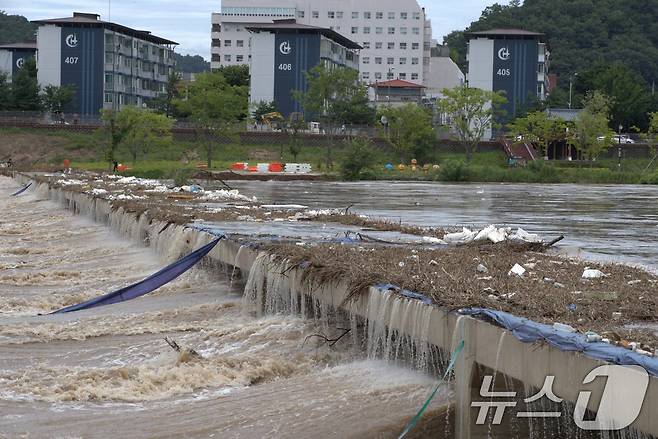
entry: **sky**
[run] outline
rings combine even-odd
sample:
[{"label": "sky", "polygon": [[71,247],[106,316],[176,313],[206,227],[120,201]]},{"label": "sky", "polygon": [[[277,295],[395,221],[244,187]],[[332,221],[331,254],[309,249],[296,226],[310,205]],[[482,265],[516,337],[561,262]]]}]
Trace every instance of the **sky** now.
[{"label": "sky", "polygon": [[[148,30],[156,35],[179,42],[178,52],[185,54],[199,54],[208,59],[210,47],[210,13],[220,10],[220,0],[196,0],[191,2],[176,0],[112,0],[110,12],[111,16],[108,20],[108,0],[0,0],[0,9],[7,13],[26,16],[29,20],[66,17],[71,16],[73,11],[96,13],[101,14],[101,19],[115,22],[133,28]],[[444,36],[453,30],[463,29],[478,18],[484,8],[496,2],[492,0],[418,0],[425,9],[432,21],[434,37],[441,42]],[[500,4],[508,0],[499,0]]]}]

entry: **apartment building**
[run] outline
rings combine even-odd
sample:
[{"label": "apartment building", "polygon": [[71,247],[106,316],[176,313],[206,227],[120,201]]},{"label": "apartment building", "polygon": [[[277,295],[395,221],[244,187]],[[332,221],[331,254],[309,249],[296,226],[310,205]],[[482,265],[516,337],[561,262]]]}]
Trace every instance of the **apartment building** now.
[{"label": "apartment building", "polygon": [[498,124],[503,124],[512,119],[534,101],[542,101],[546,99],[549,81],[547,72],[550,55],[548,51],[544,34],[518,29],[493,29],[488,31],[474,32],[466,34],[469,40],[467,58],[469,66],[467,80],[470,87],[479,88],[484,90],[504,92],[508,102],[503,106],[504,114],[497,118]]},{"label": "apartment building", "polygon": [[3,73],[7,75],[7,79],[10,83],[13,77],[21,70],[25,61],[30,58],[36,56],[36,43],[31,42],[7,44],[0,45],[0,73]]},{"label": "apartment building", "polygon": [[37,52],[38,81],[40,85],[73,86],[76,92],[74,101],[68,111],[80,114],[97,114],[102,108],[119,109],[126,105],[142,106],[165,91],[167,79],[175,64],[173,53],[176,42],[156,36],[145,30],[138,30],[117,24],[100,20],[100,15],[74,12],[72,17],[33,21],[38,24],[37,41]]},{"label": "apartment building", "polygon": [[423,84],[429,75],[432,37],[431,23],[426,17],[424,9],[419,6],[416,0],[250,0],[247,5],[242,0],[222,0],[221,12],[212,14],[211,47],[211,67],[215,69],[225,65],[249,64],[252,56],[247,28],[281,19],[296,19],[296,23],[330,29],[361,45],[359,69],[362,80],[368,83],[394,79],[406,80],[418,84]]}]

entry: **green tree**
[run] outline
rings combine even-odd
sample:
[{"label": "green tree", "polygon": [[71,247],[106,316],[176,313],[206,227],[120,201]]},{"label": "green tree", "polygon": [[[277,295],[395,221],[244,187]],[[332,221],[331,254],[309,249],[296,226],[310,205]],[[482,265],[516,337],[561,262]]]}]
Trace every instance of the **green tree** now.
[{"label": "green tree", "polygon": [[0,111],[5,111],[9,110],[13,108],[13,99],[11,87],[9,82],[9,78],[7,74],[3,72],[0,72]]},{"label": "green tree", "polygon": [[361,175],[362,171],[368,167],[372,161],[373,151],[370,141],[366,138],[355,138],[347,143],[346,147],[347,151],[341,162],[341,175],[346,180],[359,180]]},{"label": "green tree", "polygon": [[249,87],[250,83],[250,75],[249,66],[245,64],[238,65],[224,66],[215,71],[219,73],[225,77],[228,84],[232,86]]},{"label": "green tree", "polygon": [[152,108],[158,113],[163,114],[167,117],[174,117],[175,113],[174,100],[180,98],[179,86],[182,78],[181,74],[173,70],[168,76],[168,77],[164,92],[154,99],[150,100],[148,104],[150,108]]},{"label": "green tree", "polygon": [[358,72],[352,69],[341,68],[329,69],[321,64],[309,71],[306,76],[308,86],[307,93],[293,92],[293,96],[302,106],[307,116],[316,119],[324,125],[329,135],[329,140],[327,144],[325,161],[328,167],[332,167],[333,163],[332,151],[333,137],[337,128],[344,124],[374,122],[375,110],[369,106],[366,86],[358,80]]},{"label": "green tree", "polygon": [[437,104],[439,111],[448,116],[449,125],[464,148],[466,153],[467,162],[469,162],[488,129],[492,129],[494,125],[494,118],[500,107],[508,102],[502,93],[487,91],[475,88],[470,88],[462,86],[451,89],[444,89],[442,93],[444,97]]},{"label": "green tree", "polygon": [[39,94],[40,88],[37,79],[37,72],[36,61],[33,56],[25,60],[23,66],[14,78],[12,86],[13,106],[16,110],[27,111],[39,111],[41,108],[41,102]]},{"label": "green tree", "polygon": [[541,152],[546,158],[548,155],[548,149],[551,144],[565,139],[567,126],[565,121],[558,117],[550,116],[545,112],[539,111],[531,113],[524,117],[518,118],[508,125],[511,134],[515,136],[522,136],[525,141],[528,141],[539,146]]},{"label": "green tree", "polygon": [[277,112],[276,104],[273,101],[269,102],[261,101],[256,104],[251,113],[252,118],[257,122],[261,122],[264,115],[272,113]]},{"label": "green tree", "polygon": [[47,85],[49,86],[44,87],[41,93],[41,101],[44,109],[52,113],[56,113],[64,111],[69,104],[73,101],[76,91],[73,85],[61,86]]},{"label": "green tree", "polygon": [[174,104],[180,114],[189,118],[197,127],[197,138],[201,144],[206,157],[208,168],[212,168],[212,160],[217,144],[222,140],[233,139],[237,132],[239,122],[247,118],[248,110],[248,91],[246,87],[230,85],[226,79],[220,72],[199,74],[194,82],[190,85],[187,98],[174,100]]},{"label": "green tree", "polygon": [[594,161],[606,150],[612,145],[614,133],[609,127],[609,117],[610,99],[599,91],[589,92],[584,100],[584,108],[578,115],[574,123],[574,141],[576,149],[580,151],[588,159]]},{"label": "green tree", "polygon": [[655,157],[657,153],[658,145],[658,112],[654,112],[649,114],[649,118],[650,122],[649,121],[648,136],[648,143],[651,149],[652,155]]},{"label": "green tree", "polygon": [[32,41],[36,39],[37,26],[29,21],[24,16],[16,15],[9,15],[4,11],[0,11],[0,44],[21,42],[26,41]]},{"label": "green tree", "polygon": [[290,136],[289,151],[292,156],[294,161],[297,161],[298,156],[301,151],[302,144],[301,133],[306,127],[306,124],[302,113],[292,113],[289,117],[287,123],[287,130]]},{"label": "green tree", "polygon": [[126,137],[129,131],[133,129],[132,125],[130,123],[135,122],[126,118],[119,119],[119,112],[112,109],[103,109],[101,112],[101,120],[104,120],[105,126],[100,130],[104,131],[107,136],[107,140],[104,149],[104,155],[106,160],[109,164],[109,168],[112,169],[114,164],[117,160],[116,155],[120,145],[125,137]]},{"label": "green tree", "polygon": [[203,58],[202,56],[198,55],[182,55],[174,52],[174,56],[176,63],[176,67],[180,72],[191,73],[199,73],[206,72],[210,71],[210,63]]},{"label": "green tree", "polygon": [[399,158],[403,163],[407,163],[412,159],[423,160],[426,156],[428,151],[436,141],[436,136],[432,124],[432,115],[428,110],[411,103],[403,106],[395,107],[388,107],[382,110],[382,115],[386,117],[388,138]]}]

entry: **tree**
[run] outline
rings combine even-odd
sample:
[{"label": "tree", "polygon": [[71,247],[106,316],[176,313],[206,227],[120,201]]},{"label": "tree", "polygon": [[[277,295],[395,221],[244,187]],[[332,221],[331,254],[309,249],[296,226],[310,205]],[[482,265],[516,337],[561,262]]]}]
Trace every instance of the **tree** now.
[{"label": "tree", "polygon": [[116,154],[120,145],[127,134],[132,128],[132,126],[128,124],[134,122],[125,118],[123,119],[119,119],[119,112],[112,109],[103,109],[101,112],[101,119],[106,123],[103,129],[107,134],[108,140],[104,152],[105,158],[111,170],[113,168],[113,164],[117,162]]},{"label": "tree", "polygon": [[361,177],[361,172],[368,167],[372,160],[373,151],[369,139],[365,138],[355,138],[347,143],[347,151],[341,162],[341,175],[346,180],[357,180]]},{"label": "tree", "polygon": [[517,119],[507,126],[514,136],[522,136],[525,141],[528,141],[539,146],[542,153],[545,157],[548,157],[548,149],[552,143],[565,139],[567,125],[563,119],[554,116],[550,116],[545,112],[540,111],[531,113],[524,117]]},{"label": "tree", "polygon": [[261,122],[264,115],[272,113],[277,112],[276,104],[273,101],[269,102],[263,101],[259,101],[256,105],[252,111],[251,115],[254,120],[259,123]]},{"label": "tree", "polygon": [[182,76],[177,71],[172,71],[169,75],[165,88],[165,92],[161,94],[156,98],[149,101],[149,107],[155,109],[158,113],[163,114],[167,117],[174,117],[175,109],[173,104],[174,100],[180,97],[179,86]]},{"label": "tree", "polygon": [[216,145],[220,140],[233,138],[236,134],[237,122],[246,119],[248,112],[248,89],[243,86],[232,86],[220,72],[199,74],[194,82],[190,85],[187,98],[174,100],[174,105],[181,114],[188,117],[197,126],[197,138],[201,143],[206,157],[208,168],[212,168],[212,160]]},{"label": "tree", "polygon": [[13,106],[16,110],[27,111],[39,111],[41,108],[41,101],[39,95],[40,88],[37,79],[37,72],[36,61],[34,57],[27,58],[22,67],[14,78],[12,86]]},{"label": "tree", "polygon": [[215,71],[219,73],[225,77],[228,84],[232,86],[240,86],[249,87],[250,83],[250,75],[249,66],[245,64],[239,65],[223,66]]},{"label": "tree", "polygon": [[366,86],[358,81],[358,72],[352,69],[340,68],[328,69],[322,64],[310,70],[306,75],[307,83],[307,93],[302,93],[298,91],[294,92],[293,96],[302,106],[308,117],[312,117],[324,124],[330,137],[327,145],[325,158],[328,168],[333,166],[332,149],[333,137],[337,128],[343,124],[374,122],[375,110],[369,106]]},{"label": "tree", "polygon": [[450,89],[444,89],[442,93],[444,97],[438,102],[438,108],[440,112],[448,116],[450,125],[465,150],[468,163],[486,132],[494,126],[494,118],[501,106],[507,102],[502,93],[461,86]]},{"label": "tree", "polygon": [[287,130],[289,134],[290,138],[289,151],[292,156],[294,161],[297,161],[298,154],[301,152],[302,140],[300,136],[300,133],[306,126],[303,115],[302,113],[292,113],[289,117],[287,125]]},{"label": "tree", "polygon": [[658,144],[658,112],[654,112],[649,114],[649,118],[648,141],[653,156],[656,156]]},{"label": "tree", "polygon": [[12,92],[9,81],[9,76],[5,73],[0,71],[0,111],[6,111],[12,109],[13,105],[13,99]]},{"label": "tree", "polygon": [[32,23],[23,16],[17,15],[8,15],[5,11],[0,11],[0,44],[11,43],[26,41],[32,41],[36,39],[37,25]]},{"label": "tree", "polygon": [[427,152],[435,141],[436,137],[432,124],[432,115],[427,109],[419,107],[418,105],[410,103],[399,107],[387,107],[381,113],[386,117],[388,126],[388,138],[402,162],[408,162],[412,159],[424,159]]},{"label": "tree", "polygon": [[587,94],[584,100],[584,109],[578,114],[574,123],[574,141],[576,149],[585,155],[590,160],[595,161],[602,152],[612,145],[614,132],[609,129],[609,117],[610,99],[602,93],[595,91]]},{"label": "tree", "polygon": [[182,55],[174,52],[174,56],[176,63],[176,67],[179,71],[189,73],[199,73],[206,72],[210,71],[210,63],[205,60],[202,56],[198,55]]},{"label": "tree", "polygon": [[75,96],[75,87],[71,85],[61,86],[48,85],[41,91],[41,101],[44,109],[52,113],[58,113],[63,111],[73,100]]}]

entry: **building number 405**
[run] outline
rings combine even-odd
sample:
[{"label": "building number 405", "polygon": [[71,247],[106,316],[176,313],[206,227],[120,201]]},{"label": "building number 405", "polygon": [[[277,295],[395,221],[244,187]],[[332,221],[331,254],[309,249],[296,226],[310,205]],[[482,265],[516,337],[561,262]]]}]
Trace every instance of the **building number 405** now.
[{"label": "building number 405", "polygon": [[508,68],[500,68],[502,69],[498,69],[497,74],[499,76],[511,76],[511,70]]},{"label": "building number 405", "polygon": [[79,57],[66,57],[64,61],[67,64],[77,64],[79,60]]},{"label": "building number 405", "polygon": [[291,71],[292,69],[292,64],[285,64],[281,63],[283,64],[279,64],[278,69],[284,71]]}]

